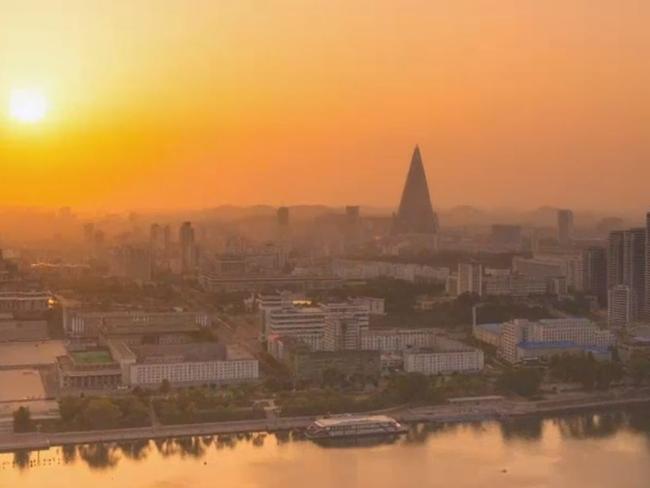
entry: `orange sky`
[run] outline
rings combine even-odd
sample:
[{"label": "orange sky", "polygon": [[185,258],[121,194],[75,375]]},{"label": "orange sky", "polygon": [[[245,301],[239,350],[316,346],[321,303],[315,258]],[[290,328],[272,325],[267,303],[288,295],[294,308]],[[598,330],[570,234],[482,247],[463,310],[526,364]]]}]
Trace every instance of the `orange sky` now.
[{"label": "orange sky", "polygon": [[[644,207],[650,203],[650,3],[646,0],[284,0],[184,1],[180,0],[96,1],[0,0],[0,205],[70,205],[82,208],[128,208],[199,207],[219,204],[302,203],[396,205],[414,143],[421,145],[435,207],[462,204],[534,207],[542,204],[604,208]],[[45,93],[51,106],[44,122],[24,126],[9,118],[6,101],[12,89],[35,87]]]}]

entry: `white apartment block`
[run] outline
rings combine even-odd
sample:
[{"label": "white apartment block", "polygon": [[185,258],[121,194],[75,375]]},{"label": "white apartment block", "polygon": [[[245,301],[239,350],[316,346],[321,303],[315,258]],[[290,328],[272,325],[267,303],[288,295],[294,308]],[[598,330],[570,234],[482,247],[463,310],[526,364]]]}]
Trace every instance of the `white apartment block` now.
[{"label": "white apartment block", "polygon": [[228,383],[254,380],[259,377],[259,362],[249,354],[235,346],[226,346],[210,343],[183,345],[156,345],[131,347],[120,341],[109,341],[108,346],[114,359],[118,362],[122,371],[122,383],[131,386],[155,386],[166,380],[173,384]]},{"label": "white apartment block", "polygon": [[467,292],[481,296],[483,292],[483,266],[478,263],[458,263],[457,296]]},{"label": "white apartment block", "polygon": [[512,274],[498,274],[483,277],[483,295],[494,296],[518,296],[523,297],[533,295],[545,295],[548,291],[548,279]]},{"label": "white apartment block", "polygon": [[564,348],[570,347],[586,349],[593,348],[605,349],[613,345],[615,339],[612,333],[608,330],[599,329],[593,322],[585,318],[561,318],[559,319],[543,319],[535,322],[522,319],[516,319],[502,324],[500,329],[501,333],[497,352],[506,362],[515,363],[521,361],[519,345],[525,344],[554,344],[558,347],[558,354]]},{"label": "white apartment block", "polygon": [[438,329],[381,329],[379,330],[371,330],[362,334],[361,341],[361,349],[366,350],[377,350],[383,352],[395,352],[404,351],[409,349],[430,348],[434,346],[436,342],[436,336],[443,333]]},{"label": "white apartment block", "polygon": [[265,335],[267,339],[276,336],[285,336],[294,337],[306,343],[313,350],[324,350],[325,346],[324,339],[326,314],[321,307],[291,307],[279,308],[269,311],[265,325]]},{"label": "white apartment block", "polygon": [[608,290],[608,323],[611,328],[620,329],[626,327],[632,323],[637,319],[638,309],[637,297],[632,287],[625,285],[617,285]]},{"label": "white apartment block", "polygon": [[396,263],[381,261],[369,261],[345,259],[335,259],[332,265],[332,270],[335,276],[344,279],[374,279],[384,277],[398,279],[411,282],[421,282],[444,283],[449,275],[449,269],[411,263]]},{"label": "white apartment block", "polygon": [[166,379],[172,384],[195,383],[226,383],[253,380],[259,377],[258,361],[254,359],[242,359],[238,360],[214,360],[191,362],[171,362],[136,364],[129,368],[129,385],[138,386],[145,386],[160,385],[162,381]]},{"label": "white apartment block", "polygon": [[479,349],[464,347],[457,350],[427,350],[409,351],[404,353],[404,370],[407,372],[413,372],[431,375],[461,373],[477,373],[483,370],[484,364],[484,353]]},{"label": "white apartment block", "polygon": [[321,309],[325,312],[325,324],[324,337],[325,349],[330,351],[345,350],[359,350],[361,346],[361,334],[369,328],[369,308],[364,304],[357,305],[349,302],[342,302],[340,303],[332,303],[321,305]]},{"label": "white apartment block", "polygon": [[51,293],[44,291],[0,291],[0,313],[7,312],[44,311],[48,309],[52,297]]},{"label": "white apartment block", "polygon": [[513,271],[522,275],[539,278],[551,278],[561,276],[566,277],[567,285],[575,290],[580,291],[584,290],[584,273],[583,256],[581,252],[574,253],[552,254],[535,254],[533,258],[513,257]]}]

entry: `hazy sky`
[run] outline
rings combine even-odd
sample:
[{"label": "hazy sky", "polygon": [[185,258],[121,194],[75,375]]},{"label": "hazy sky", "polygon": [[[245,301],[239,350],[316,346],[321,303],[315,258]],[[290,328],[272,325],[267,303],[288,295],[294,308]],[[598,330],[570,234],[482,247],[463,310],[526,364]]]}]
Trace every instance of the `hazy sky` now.
[{"label": "hazy sky", "polygon": [[[66,1],[0,0],[0,204],[72,205],[78,207],[181,207],[261,203],[304,203],[397,205],[413,145],[420,143],[435,207],[459,204],[524,206],[625,207],[650,205],[650,3],[646,0],[236,0]],[[49,110],[41,123],[22,124],[11,118],[8,106],[13,92],[26,89],[43,94]]]}]

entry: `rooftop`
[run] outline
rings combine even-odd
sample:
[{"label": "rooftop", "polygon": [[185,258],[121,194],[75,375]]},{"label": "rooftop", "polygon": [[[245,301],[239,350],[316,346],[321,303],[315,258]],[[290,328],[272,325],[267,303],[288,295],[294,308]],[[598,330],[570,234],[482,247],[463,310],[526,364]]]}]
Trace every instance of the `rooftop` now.
[{"label": "rooftop", "polygon": [[346,414],[344,415],[337,415],[325,418],[318,419],[316,422],[320,427],[327,427],[350,424],[369,423],[395,423],[394,419],[385,415],[375,415],[367,416]]},{"label": "rooftop", "polygon": [[108,350],[105,350],[95,350],[85,351],[71,352],[70,355],[73,359],[76,364],[82,365],[87,364],[109,364],[113,362],[113,358]]},{"label": "rooftop", "polygon": [[499,334],[501,330],[503,324],[499,323],[486,323],[482,324],[477,324],[476,327],[495,334]]},{"label": "rooftop", "polygon": [[556,341],[554,342],[521,342],[517,344],[517,347],[524,349],[568,349],[582,347],[571,341]]},{"label": "rooftop", "polygon": [[188,344],[152,345],[134,346],[132,349],[136,356],[138,363],[161,363],[184,362],[197,362],[227,360],[227,349],[225,345],[216,343],[194,343]]}]

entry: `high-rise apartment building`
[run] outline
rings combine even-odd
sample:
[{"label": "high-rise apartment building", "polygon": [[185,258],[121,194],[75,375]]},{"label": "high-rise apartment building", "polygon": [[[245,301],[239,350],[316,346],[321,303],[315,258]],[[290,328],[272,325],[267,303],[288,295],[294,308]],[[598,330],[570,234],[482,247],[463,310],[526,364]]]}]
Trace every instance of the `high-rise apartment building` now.
[{"label": "high-rise apartment building", "polygon": [[197,262],[197,253],[195,241],[195,233],[193,228],[191,222],[187,221],[181,225],[179,233],[179,238],[181,254],[181,266],[184,273],[190,272],[195,269]]},{"label": "high-rise apartment building", "polygon": [[610,233],[607,256],[607,286],[609,291],[619,285],[626,285],[634,296],[632,301],[635,307],[634,318],[638,318],[644,311],[646,296],[646,263],[647,249],[645,228],[635,228],[623,231],[614,231]]},{"label": "high-rise apartment building", "polygon": [[468,293],[482,295],[483,291],[483,266],[479,263],[471,262],[473,263],[459,263],[458,268],[457,295],[460,295],[464,293]]},{"label": "high-rise apartment building", "polygon": [[597,298],[600,306],[604,307],[607,303],[607,250],[602,247],[594,247],[587,248],[583,252],[583,269],[584,275],[583,282],[585,292],[589,293]]},{"label": "high-rise apartment building", "polygon": [[630,286],[620,284],[610,288],[608,292],[608,323],[610,328],[617,329],[626,327],[636,320],[638,316],[638,307],[636,295]]},{"label": "high-rise apartment building", "polygon": [[558,241],[561,246],[566,247],[570,245],[573,237],[573,211],[566,209],[562,209],[557,211],[558,227]]}]

